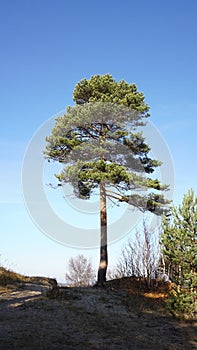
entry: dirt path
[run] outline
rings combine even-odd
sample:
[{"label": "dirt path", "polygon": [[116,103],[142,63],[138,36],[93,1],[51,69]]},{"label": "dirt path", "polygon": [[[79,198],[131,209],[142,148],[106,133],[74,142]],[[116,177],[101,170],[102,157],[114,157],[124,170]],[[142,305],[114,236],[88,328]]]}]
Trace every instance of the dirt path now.
[{"label": "dirt path", "polygon": [[181,323],[166,315],[162,307],[134,296],[129,296],[127,292],[108,289],[86,288],[82,289],[72,288],[62,289],[59,300],[46,298],[43,294],[47,289],[46,285],[26,284],[22,288],[0,291],[0,350],[54,350],[68,350],[73,349],[86,350],[90,349],[111,350],[192,350],[197,348],[194,342],[196,328],[194,324]]}]

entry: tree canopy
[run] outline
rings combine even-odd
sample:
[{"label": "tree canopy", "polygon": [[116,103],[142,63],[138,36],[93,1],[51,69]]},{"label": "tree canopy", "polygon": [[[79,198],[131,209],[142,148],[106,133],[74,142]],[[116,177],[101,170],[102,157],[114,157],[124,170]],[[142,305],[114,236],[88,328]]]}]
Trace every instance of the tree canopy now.
[{"label": "tree canopy", "polygon": [[[51,136],[47,137],[47,144],[45,155],[50,159],[66,164],[61,173],[56,176],[60,183],[70,183],[73,187],[76,195],[81,198],[88,199],[100,182],[104,181],[110,187],[107,196],[120,202],[126,202],[142,210],[147,210],[159,215],[164,211],[166,202],[159,191],[166,190],[167,186],[161,185],[159,180],[151,177],[146,177],[145,174],[150,174],[162,163],[150,157],[151,147],[145,143],[142,133],[135,129],[146,124],[149,107],[145,102],[143,93],[138,92],[135,84],[128,84],[124,80],[117,82],[108,74],[103,76],[95,75],[89,81],[84,79],[76,85],[73,95],[76,106],[67,108],[65,115],[57,117],[55,128],[54,126]],[[142,194],[136,192],[141,189]],[[146,192],[151,188],[153,192]]]},{"label": "tree canopy", "polygon": [[73,93],[73,99],[77,104],[91,102],[105,102],[123,105],[135,110],[139,112],[144,116],[148,117],[150,115],[148,114],[149,106],[145,102],[145,97],[142,92],[138,92],[136,84],[129,84],[123,80],[117,82],[109,73],[104,75],[98,75],[92,76],[89,80],[85,79],[81,80],[76,86]]}]

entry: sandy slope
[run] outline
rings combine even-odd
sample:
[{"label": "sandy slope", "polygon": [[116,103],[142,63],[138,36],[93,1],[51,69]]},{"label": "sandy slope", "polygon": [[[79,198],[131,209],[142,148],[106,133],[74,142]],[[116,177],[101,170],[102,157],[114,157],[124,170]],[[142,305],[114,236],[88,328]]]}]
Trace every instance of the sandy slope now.
[{"label": "sandy slope", "polygon": [[168,350],[188,350],[197,349],[194,340],[197,328],[195,324],[179,322],[167,315],[159,301],[154,301],[143,297],[128,293],[128,291],[110,287],[105,289],[95,288],[68,288],[60,289],[58,299],[48,299],[45,294],[49,287],[46,283],[25,283],[20,286],[6,288],[0,292],[0,350],[38,350],[63,349],[67,350],[74,349],[86,350],[91,349],[144,350]]}]

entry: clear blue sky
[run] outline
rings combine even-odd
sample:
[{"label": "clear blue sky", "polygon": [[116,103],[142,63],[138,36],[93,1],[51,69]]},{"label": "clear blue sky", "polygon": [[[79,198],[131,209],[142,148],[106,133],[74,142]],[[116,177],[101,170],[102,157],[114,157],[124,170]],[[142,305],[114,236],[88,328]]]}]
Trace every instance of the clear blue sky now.
[{"label": "clear blue sky", "polygon": [[[197,21],[197,0],[177,0],[171,1],[143,0],[139,2],[130,0],[116,1],[82,1],[46,0],[40,1],[8,0],[1,3],[0,22],[1,53],[0,57],[1,135],[0,143],[1,163],[0,185],[1,197],[1,228],[0,261],[5,262],[12,268],[22,273],[52,276],[57,277],[59,281],[63,281],[67,260],[81,251],[62,246],[43,235],[33,223],[28,215],[23,200],[21,186],[21,170],[23,158],[27,144],[40,125],[53,115],[72,103],[72,92],[75,84],[83,78],[98,74],[111,73],[116,80],[122,79],[136,83],[139,90],[144,92],[147,102],[151,107],[151,120],[158,129],[168,145],[172,155],[176,174],[174,199],[176,203],[180,202],[184,193],[192,186],[197,194],[196,132],[197,102],[196,94],[197,68]],[[120,243],[110,248],[109,257],[118,254]],[[97,257],[98,250],[86,251],[89,256]]]}]

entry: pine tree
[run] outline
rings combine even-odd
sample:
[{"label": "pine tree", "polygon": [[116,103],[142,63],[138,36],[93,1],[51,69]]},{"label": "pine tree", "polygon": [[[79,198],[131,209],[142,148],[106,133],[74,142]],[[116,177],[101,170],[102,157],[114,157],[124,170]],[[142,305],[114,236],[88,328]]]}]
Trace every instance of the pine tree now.
[{"label": "pine tree", "polygon": [[116,82],[110,74],[92,76],[90,80],[84,79],[76,85],[73,95],[73,99],[77,104],[73,107],[68,107],[65,115],[58,117],[51,134],[47,139],[45,154],[46,158],[57,161],[65,165],[61,173],[56,176],[60,184],[69,183],[73,186],[75,195],[88,200],[96,188],[100,187],[100,225],[101,229],[100,242],[100,262],[98,272],[98,284],[102,285],[105,281],[108,262],[107,243],[107,219],[106,198],[120,202],[125,202],[144,211],[149,211],[159,215],[164,211],[167,203],[160,191],[166,190],[167,186],[160,184],[159,180],[145,175],[153,172],[156,167],[160,166],[161,162],[150,158],[150,146],[146,144],[142,132],[136,131],[137,127],[145,125],[148,117],[149,106],[145,102],[143,93],[138,92],[135,84],[129,84],[124,81]]},{"label": "pine tree", "polygon": [[170,211],[170,216],[163,219],[163,233],[161,239],[163,250],[164,259],[170,279],[173,283],[174,289],[170,296],[169,303],[171,310],[178,313],[185,313],[194,314],[196,306],[197,280],[197,198],[195,198],[193,190],[189,190],[183,199],[182,204],[177,207],[172,207]]}]

